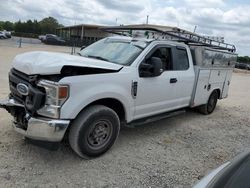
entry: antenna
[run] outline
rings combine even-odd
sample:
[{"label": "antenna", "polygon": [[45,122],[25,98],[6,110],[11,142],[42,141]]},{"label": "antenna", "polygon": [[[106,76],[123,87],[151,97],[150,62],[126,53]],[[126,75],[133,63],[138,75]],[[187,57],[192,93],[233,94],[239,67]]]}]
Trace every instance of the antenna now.
[{"label": "antenna", "polygon": [[197,25],[195,25],[193,33],[195,33],[197,28]]},{"label": "antenna", "polygon": [[149,15],[147,15],[146,21],[146,25],[147,23],[148,25]]}]

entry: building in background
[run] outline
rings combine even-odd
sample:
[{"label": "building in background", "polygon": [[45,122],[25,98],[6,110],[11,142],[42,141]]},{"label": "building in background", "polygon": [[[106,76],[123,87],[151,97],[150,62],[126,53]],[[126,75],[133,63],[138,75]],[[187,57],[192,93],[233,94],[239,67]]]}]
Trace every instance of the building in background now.
[{"label": "building in background", "polygon": [[69,42],[75,43],[76,46],[88,45],[102,38],[109,36],[109,33],[106,32],[99,29],[99,28],[104,26],[99,25],[81,24],[79,25],[69,26],[57,28],[56,30],[56,34],[62,38]]}]

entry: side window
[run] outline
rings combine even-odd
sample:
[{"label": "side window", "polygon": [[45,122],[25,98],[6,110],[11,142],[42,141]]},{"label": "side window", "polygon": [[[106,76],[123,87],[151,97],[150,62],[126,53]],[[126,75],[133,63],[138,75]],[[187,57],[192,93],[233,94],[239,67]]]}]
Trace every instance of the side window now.
[{"label": "side window", "polygon": [[187,70],[189,67],[189,63],[187,53],[185,48],[179,47],[181,48],[177,47],[176,48],[175,53],[175,57],[173,63],[173,70]]},{"label": "side window", "polygon": [[186,48],[179,46],[175,47],[159,47],[155,49],[154,50],[150,56],[149,58],[153,57],[157,57],[161,59],[163,64],[162,69],[165,71],[178,71],[187,70],[189,67],[189,62],[187,53]]},{"label": "side window", "polygon": [[166,70],[170,70],[171,64],[171,48],[164,47],[160,47],[156,49],[150,57],[157,57],[161,59],[162,61],[163,67],[161,68],[165,71]]}]

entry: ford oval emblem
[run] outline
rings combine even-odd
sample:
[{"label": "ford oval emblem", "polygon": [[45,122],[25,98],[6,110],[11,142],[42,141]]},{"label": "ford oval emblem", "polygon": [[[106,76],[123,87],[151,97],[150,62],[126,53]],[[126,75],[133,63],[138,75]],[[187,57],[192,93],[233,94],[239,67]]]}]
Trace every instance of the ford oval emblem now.
[{"label": "ford oval emblem", "polygon": [[17,88],[16,86],[18,92],[22,95],[27,96],[29,94],[29,90],[28,86],[22,83],[17,84]]}]

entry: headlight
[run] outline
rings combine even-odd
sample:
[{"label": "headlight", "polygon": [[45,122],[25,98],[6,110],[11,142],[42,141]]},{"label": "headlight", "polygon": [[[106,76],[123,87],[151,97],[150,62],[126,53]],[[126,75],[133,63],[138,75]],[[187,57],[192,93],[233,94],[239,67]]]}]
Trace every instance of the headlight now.
[{"label": "headlight", "polygon": [[45,106],[37,111],[38,114],[49,117],[54,118],[59,118],[60,114],[60,109],[64,102],[68,99],[69,93],[69,86],[60,84],[55,82],[45,80],[41,80],[40,82],[39,80],[38,86],[45,88],[46,94]]}]

